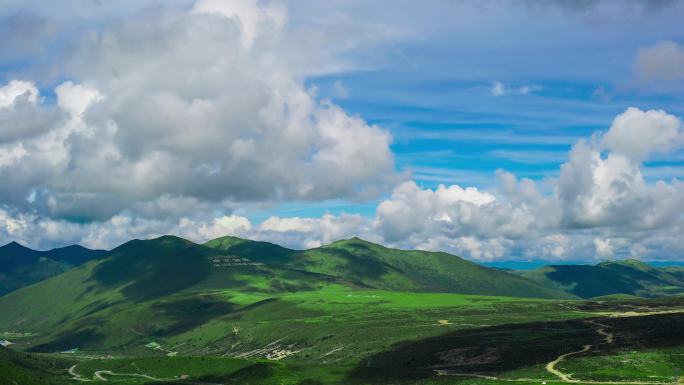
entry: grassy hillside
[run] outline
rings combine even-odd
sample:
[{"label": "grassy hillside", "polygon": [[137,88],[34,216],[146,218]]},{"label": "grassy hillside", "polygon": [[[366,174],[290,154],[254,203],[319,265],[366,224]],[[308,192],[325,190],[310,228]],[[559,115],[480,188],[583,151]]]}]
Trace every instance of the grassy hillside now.
[{"label": "grassy hillside", "polygon": [[252,259],[273,266],[318,274],[353,283],[361,287],[387,290],[460,293],[488,295],[501,295],[521,297],[552,298],[574,298],[573,296],[553,288],[548,288],[515,275],[496,269],[487,268],[446,253],[402,250],[388,248],[356,238],[338,241],[322,247],[301,251],[287,249],[271,243],[240,240],[232,236],[211,241],[204,245],[233,254],[247,256]]},{"label": "grassy hillside", "polygon": [[0,247],[0,295],[7,293],[20,288],[59,274],[73,267],[104,255],[105,251],[88,249],[79,245],[75,245],[44,251],[37,251],[13,242]]},{"label": "grassy hillside", "polygon": [[64,375],[71,362],[67,359],[53,357],[49,359],[45,357],[21,352],[17,352],[0,346],[0,384],[15,385],[33,384],[38,385],[49,384],[53,385],[60,384],[67,384],[70,382]]},{"label": "grassy hillside", "polygon": [[597,265],[555,265],[543,267],[538,269],[520,272],[521,276],[545,286],[567,291],[583,298],[588,298],[619,294],[624,294],[645,297],[651,297],[684,292],[684,275],[681,268],[657,268],[636,260],[602,262]]},{"label": "grassy hillside", "polygon": [[[151,240],[133,240],[115,249],[101,259],[86,263],[57,276],[0,297],[0,331],[29,335],[19,347],[41,352],[56,352],[75,348],[98,351],[149,352],[146,343],[165,341],[163,346],[183,344],[189,349],[225,349],[239,341],[235,354],[256,349],[281,338],[293,320],[305,320],[296,333],[290,332],[288,337],[303,343],[313,337],[335,334],[341,330],[339,324],[321,326],[320,321],[328,321],[333,309],[341,320],[354,314],[356,320],[366,316],[363,306],[368,303],[378,305],[383,317],[394,311],[393,306],[415,309],[426,303],[429,309],[464,303],[462,295],[432,293],[478,293],[534,297],[564,297],[563,293],[548,290],[515,275],[481,267],[448,254],[393,250],[356,239],[338,242],[321,248],[304,251],[291,250],[269,243],[223,238],[202,246],[174,236],[165,236]],[[348,338],[341,335],[320,345],[319,349],[332,348]],[[370,329],[368,341],[377,341],[372,349],[381,349],[383,339]],[[433,324],[440,315],[427,313],[426,324]],[[402,332],[386,337],[397,341],[404,337]],[[425,333],[424,326],[419,326],[415,333]],[[360,326],[348,322],[350,329]],[[482,297],[483,304],[493,301]]]},{"label": "grassy hillside", "polygon": [[[548,370],[548,364],[562,355],[578,351],[589,345],[591,350],[557,362],[556,368],[583,383],[592,381],[660,384],[677,383],[673,379],[684,361],[683,297],[613,301],[552,301],[449,294],[388,292],[376,290],[352,290],[343,286],[331,285],[322,290],[285,294],[261,306],[246,306],[238,313],[207,322],[181,334],[168,337],[137,336],[136,344],[148,350],[140,352],[105,349],[100,344],[98,350],[84,349],[68,354],[30,354],[12,352],[11,358],[0,356],[0,383],[17,384],[47,383],[58,384],[92,380],[129,384],[174,383],[178,384],[343,385],[392,385],[536,383],[561,384],[558,376]],[[148,322],[157,322],[163,314],[147,313]],[[25,345],[36,340],[28,338],[16,341]],[[245,303],[258,299],[240,298]]]}]

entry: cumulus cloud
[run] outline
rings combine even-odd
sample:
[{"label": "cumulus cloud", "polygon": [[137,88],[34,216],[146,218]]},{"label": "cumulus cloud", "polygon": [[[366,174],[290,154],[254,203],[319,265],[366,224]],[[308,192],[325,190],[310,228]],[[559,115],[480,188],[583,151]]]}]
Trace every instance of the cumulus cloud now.
[{"label": "cumulus cloud", "polygon": [[35,85],[31,82],[16,80],[12,80],[6,85],[0,88],[0,108],[12,108],[19,101],[25,101],[34,104],[37,102],[39,92]]},{"label": "cumulus cloud", "polygon": [[653,153],[670,151],[677,147],[684,145],[684,127],[680,119],[661,110],[642,111],[633,107],[616,117],[607,133],[603,137],[603,144],[614,153],[623,155],[636,162],[641,162],[649,155]]},{"label": "cumulus cloud", "polygon": [[[682,121],[662,111],[644,111],[631,107],[617,117],[605,133],[577,143],[570,152],[568,159],[561,167],[559,178],[547,181],[555,187],[553,195],[543,194],[533,180],[519,179],[507,172],[499,171],[500,188],[492,193],[458,186],[440,186],[436,189],[422,189],[410,181],[397,187],[389,199],[378,205],[372,229],[386,241],[400,246],[453,251],[473,258],[486,260],[512,256],[553,259],[582,258],[609,258],[616,254],[632,255],[637,251],[651,257],[665,257],[654,252],[652,239],[655,235],[681,228],[684,203],[684,183],[678,180],[647,183],[642,174],[642,163],[650,154],[672,151],[682,147]],[[670,258],[678,256],[668,251]]]},{"label": "cumulus cloud", "polygon": [[389,133],[328,101],[320,101],[305,87],[303,73],[291,63],[306,55],[286,27],[287,13],[280,5],[247,0],[232,2],[206,0],[198,2],[189,10],[155,8],[127,20],[108,23],[104,29],[86,33],[67,62],[48,69],[69,80],[54,87],[55,101],[44,101],[34,82],[13,80],[0,88],[0,179],[0,201],[11,209],[51,218],[77,222],[106,221],[125,212],[141,212],[152,217],[168,214],[170,208],[163,202],[173,200],[184,202],[172,210],[186,209],[185,214],[211,206],[216,210],[228,211],[246,202],[277,202],[285,200],[362,199],[375,196],[396,180]]},{"label": "cumulus cloud", "polygon": [[594,238],[594,244],[596,251],[597,256],[604,258],[609,258],[613,257],[614,253],[614,249],[610,239],[605,239],[605,240],[598,238]]},{"label": "cumulus cloud", "polygon": [[[562,211],[564,226],[586,228],[608,226],[625,226],[645,229],[670,225],[679,218],[678,209],[684,202],[684,192],[681,181],[675,180],[670,183],[663,181],[650,185],[643,179],[641,162],[653,153],[671,151],[682,146],[682,124],[681,120],[662,111],[642,111],[635,108],[629,108],[615,119],[612,126],[600,139],[593,142],[581,141],[571,150],[568,162],[562,165],[557,187],[557,194]],[[608,148],[607,154],[602,153],[601,148]]]},{"label": "cumulus cloud", "polygon": [[220,0],[201,0],[194,5],[192,9],[192,13],[215,15],[234,20],[236,25],[241,32],[240,36],[242,44],[246,48],[250,47],[259,34],[264,33],[263,29],[271,29],[267,33],[279,32],[285,23],[286,19],[286,11],[284,7],[274,3],[259,3],[253,0],[236,0],[228,2]]},{"label": "cumulus cloud", "polygon": [[[33,82],[18,80],[12,80],[5,85],[0,87],[0,159],[7,157],[7,153],[15,152],[20,143],[15,142],[21,139],[35,136],[45,131],[54,121],[58,121],[62,118],[56,108],[44,108],[40,105],[42,101],[39,90]],[[3,150],[4,144],[8,147]]]}]

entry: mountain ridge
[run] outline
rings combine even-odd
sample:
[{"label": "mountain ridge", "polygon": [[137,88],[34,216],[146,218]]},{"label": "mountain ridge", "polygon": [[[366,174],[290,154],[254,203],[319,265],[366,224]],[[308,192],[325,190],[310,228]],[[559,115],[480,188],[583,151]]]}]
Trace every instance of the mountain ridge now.
[{"label": "mountain ridge", "polygon": [[528,279],[548,287],[552,287],[569,292],[582,298],[590,298],[614,295],[632,295],[640,297],[653,297],[665,295],[684,293],[684,269],[676,267],[654,267],[645,262],[634,259],[626,260],[604,261],[594,265],[587,264],[565,265],[549,265],[530,270],[518,271],[516,273]]},{"label": "mountain ridge", "polygon": [[25,286],[30,285],[59,274],[88,261],[103,256],[107,251],[89,249],[79,245],[73,245],[42,251],[31,249],[15,241],[0,246],[0,296]]}]

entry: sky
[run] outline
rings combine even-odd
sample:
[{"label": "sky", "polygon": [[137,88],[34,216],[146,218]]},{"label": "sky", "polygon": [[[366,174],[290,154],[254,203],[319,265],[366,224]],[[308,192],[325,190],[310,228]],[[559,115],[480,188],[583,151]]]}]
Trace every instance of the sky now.
[{"label": "sky", "polygon": [[41,250],[75,243],[107,250],[131,239],[173,234],[199,242],[226,235],[269,241],[295,248],[310,248],[354,235],[392,247],[444,251],[477,261],[596,261],[608,259],[684,260],[684,28],[684,1],[552,0],[365,1],[147,0],[69,0],[61,2],[0,0],[0,244],[16,241]]}]

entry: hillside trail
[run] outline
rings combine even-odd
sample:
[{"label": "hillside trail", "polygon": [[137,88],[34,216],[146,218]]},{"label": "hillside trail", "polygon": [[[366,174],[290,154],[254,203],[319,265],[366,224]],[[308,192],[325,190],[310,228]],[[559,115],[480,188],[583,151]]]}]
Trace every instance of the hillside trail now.
[{"label": "hillside trail", "polygon": [[657,310],[641,312],[634,311],[620,312],[596,312],[592,314],[603,316],[613,318],[636,317],[658,315],[673,314],[677,314],[684,313],[684,309],[671,309],[669,310]]},{"label": "hillside trail", "polygon": [[[545,367],[546,371],[557,376],[564,382],[574,383],[583,382],[587,382],[585,381],[577,380],[572,378],[572,374],[567,374],[557,369],[556,370],[556,365],[563,361],[566,357],[587,352],[593,348],[593,345],[589,344],[584,346],[581,350],[563,354],[559,356],[554,360],[548,363]],[[585,323],[596,327],[595,332],[603,338],[604,343],[609,345],[614,343],[615,337],[613,333],[606,331],[611,327],[600,323],[595,320],[586,320]]]},{"label": "hillside trail", "polygon": [[173,381],[178,380],[173,378],[170,379],[158,378],[144,374],[130,373],[119,373],[113,372],[109,370],[100,370],[94,372],[94,378],[103,381],[108,381],[103,375],[114,376],[122,376],[135,377],[144,378],[153,381]]},{"label": "hillside trail", "polygon": [[572,382],[570,383],[581,382],[572,378],[572,374],[567,374],[562,372],[554,367],[569,356],[583,353],[591,350],[593,345],[589,344],[590,345],[584,345],[582,349],[577,351],[572,352],[563,354],[559,356],[554,360],[548,363],[545,367],[546,371],[560,378],[564,382]]},{"label": "hillside trail", "polygon": [[85,378],[78,374],[75,370],[77,366],[77,364],[76,364],[72,366],[68,369],[69,376],[70,375],[71,375],[73,380],[84,382],[89,382],[93,380],[86,378]]},{"label": "hillside trail", "polygon": [[610,329],[611,327],[607,325],[603,324],[600,323],[595,320],[590,320],[586,321],[587,324],[591,324],[598,327],[596,330],[596,333],[604,337],[604,340],[606,344],[611,344],[615,341],[615,337],[613,333],[608,332],[607,329]]},{"label": "hillside trail", "polygon": [[86,378],[82,376],[76,372],[77,363],[68,369],[68,373],[72,376],[72,380],[84,382],[91,382],[95,380],[103,381],[107,381],[107,378],[103,375],[112,376],[123,376],[144,378],[153,381],[174,381],[180,378],[173,378],[169,379],[163,378],[158,378],[144,374],[132,373],[119,373],[113,372],[109,370],[99,370],[94,372],[93,379]]}]

